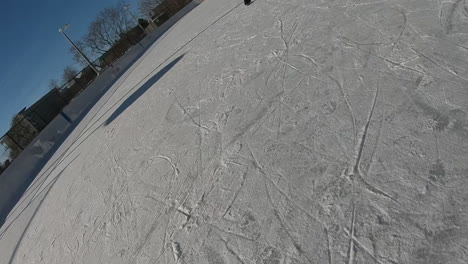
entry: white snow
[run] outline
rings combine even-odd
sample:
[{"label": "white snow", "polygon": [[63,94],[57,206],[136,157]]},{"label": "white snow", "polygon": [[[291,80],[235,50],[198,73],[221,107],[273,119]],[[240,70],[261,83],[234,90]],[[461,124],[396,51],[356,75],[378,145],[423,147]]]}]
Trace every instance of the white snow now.
[{"label": "white snow", "polygon": [[467,37],[464,16],[464,3],[414,0],[360,1],[258,0],[246,8],[242,2],[229,0],[206,0],[181,20],[121,77],[79,124],[36,179],[0,230],[0,263],[283,263],[465,263],[468,259],[468,202],[466,198],[468,155]]}]

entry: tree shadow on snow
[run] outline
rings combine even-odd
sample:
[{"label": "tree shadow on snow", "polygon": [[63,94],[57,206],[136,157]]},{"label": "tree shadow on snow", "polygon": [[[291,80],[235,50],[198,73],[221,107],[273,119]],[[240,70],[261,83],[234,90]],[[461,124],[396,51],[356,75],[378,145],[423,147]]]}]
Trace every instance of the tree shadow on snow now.
[{"label": "tree shadow on snow", "polygon": [[104,123],[105,127],[111,123],[119,116],[129,107],[135,102],[148,90],[160,79],[171,69],[184,57],[184,54],[175,59],[163,68],[149,79],[136,90],[132,89],[126,93],[127,96],[130,92],[135,91],[128,98],[123,101],[120,105],[110,116]]}]

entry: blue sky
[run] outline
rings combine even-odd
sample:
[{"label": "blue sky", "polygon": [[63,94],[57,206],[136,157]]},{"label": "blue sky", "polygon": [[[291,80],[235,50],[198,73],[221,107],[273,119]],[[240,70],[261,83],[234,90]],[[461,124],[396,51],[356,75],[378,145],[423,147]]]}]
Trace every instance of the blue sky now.
[{"label": "blue sky", "polygon": [[[68,53],[69,45],[57,29],[70,22],[71,26],[66,32],[72,40],[79,40],[86,32],[89,24],[95,17],[99,11],[106,7],[114,5],[119,0],[40,0],[2,0],[0,11],[0,26],[1,30],[0,49],[0,137],[8,130],[12,116],[23,108],[31,105],[49,90],[48,86],[49,80],[53,78],[60,81],[63,69],[68,65],[74,65],[72,55]],[[137,0],[126,0],[131,6],[136,15]]]}]

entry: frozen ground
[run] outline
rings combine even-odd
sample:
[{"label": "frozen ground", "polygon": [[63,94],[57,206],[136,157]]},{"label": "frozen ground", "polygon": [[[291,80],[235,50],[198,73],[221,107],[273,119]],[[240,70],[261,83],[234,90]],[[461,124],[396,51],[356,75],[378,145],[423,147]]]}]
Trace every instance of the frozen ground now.
[{"label": "frozen ground", "polygon": [[233,0],[207,0],[182,20],[122,77],[81,123],[39,176],[0,230],[0,263],[207,263],[212,264],[245,263],[279,264],[294,263],[468,263],[468,257],[468,36],[468,5],[465,1],[397,0],[378,1],[258,0],[248,8]]}]

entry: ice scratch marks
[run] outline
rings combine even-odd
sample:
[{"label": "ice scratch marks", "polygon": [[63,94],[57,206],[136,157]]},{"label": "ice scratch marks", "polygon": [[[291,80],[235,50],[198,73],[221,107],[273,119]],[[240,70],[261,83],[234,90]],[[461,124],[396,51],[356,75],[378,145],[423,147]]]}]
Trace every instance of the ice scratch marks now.
[{"label": "ice scratch marks", "polygon": [[361,134],[361,136],[357,145],[358,147],[356,151],[355,161],[352,169],[352,173],[356,174],[360,173],[359,169],[362,155],[368,131],[376,105],[379,91],[379,86],[376,90],[371,109],[369,113],[367,121],[365,125]]},{"label": "ice scratch marks", "polygon": [[316,222],[324,226],[324,223],[316,216],[298,204],[284,191],[273,181],[263,167],[258,161],[250,145],[251,144],[246,144],[249,150],[252,157],[254,166],[258,169],[260,174],[269,182],[271,183],[271,185],[275,187],[275,189],[283,195],[289,203],[298,209],[310,218],[314,220]]},{"label": "ice scratch marks", "polygon": [[284,46],[284,53],[285,61],[282,61],[284,64],[282,80],[282,88],[284,89],[285,78],[287,66],[288,66],[289,56],[292,41],[293,43],[299,34],[294,37],[294,35],[296,31],[298,26],[298,22],[296,21],[293,25],[291,29],[291,34],[288,39],[285,35],[284,24],[283,19],[279,19],[280,29],[280,36],[283,42]]},{"label": "ice scratch marks", "polygon": [[213,264],[226,264],[226,262],[223,255],[216,249],[211,247],[206,247],[204,251],[206,260],[207,262],[204,263]]},{"label": "ice scratch marks", "polygon": [[[292,242],[295,249],[298,254],[301,255],[304,253],[301,246],[295,237],[289,232],[288,228],[285,223],[282,216],[281,216],[279,211],[277,207],[274,203],[269,189],[267,183],[266,185],[266,181],[264,184],[267,195],[267,197],[273,209],[272,208],[275,217],[279,223],[281,227],[285,232]],[[311,261],[308,258],[309,262]]]},{"label": "ice scratch marks", "polygon": [[286,85],[286,79],[288,75],[288,69],[291,69],[301,74],[306,75],[306,73],[302,71],[297,67],[293,65],[289,62],[290,53],[292,45],[295,41],[298,36],[302,34],[300,32],[296,34],[299,23],[295,21],[291,28],[291,32],[289,36],[286,36],[285,24],[282,19],[279,19],[279,34],[284,46],[282,49],[274,50],[272,52],[273,58],[277,60],[275,65],[268,75],[265,82],[265,87],[268,87],[270,81],[273,76],[277,77],[280,84],[279,90],[281,94],[278,104],[278,119],[277,140],[279,141],[280,136],[282,127],[283,103],[283,94],[285,93]]},{"label": "ice scratch marks", "polygon": [[288,65],[290,49],[291,49],[291,45],[300,34],[300,33],[295,36],[294,35],[296,32],[298,26],[298,22],[296,20],[294,23],[291,29],[291,34],[288,39],[285,35],[284,23],[282,19],[279,19],[280,29],[280,36],[283,42],[284,46],[284,53],[285,61],[281,61],[285,63],[283,71],[282,82],[283,80],[283,87],[284,89],[284,85],[286,70],[286,66]]},{"label": "ice scratch marks", "polygon": [[459,75],[456,70],[452,69],[455,67],[443,61],[442,62],[438,62],[436,58],[431,57],[423,52],[418,50],[411,45],[409,44],[402,43],[402,44],[410,49],[421,57],[425,59],[430,62],[437,67],[446,72],[468,83],[468,79],[464,78],[464,77]]},{"label": "ice scratch marks", "polygon": [[228,251],[231,254],[235,257],[238,262],[242,264],[246,264],[243,259],[239,254],[240,253],[235,252],[233,248],[230,247],[228,241],[223,238],[220,235],[220,239],[224,242],[225,247]]},{"label": "ice scratch marks", "polygon": [[[377,150],[380,140],[382,132],[383,125],[385,120],[385,108],[384,108],[379,127],[377,134],[377,137],[376,142],[373,147],[370,159],[369,160],[369,164],[367,168],[366,169],[366,174],[368,174],[371,170],[372,165],[374,161],[375,153],[376,155]],[[359,78],[362,84],[365,85],[364,81],[361,75]]]},{"label": "ice scratch marks", "polygon": [[277,57],[276,59],[280,62],[284,64],[286,66],[300,73],[305,75],[306,73],[302,71],[296,67],[285,61],[284,61],[281,59]]},{"label": "ice scratch marks", "polygon": [[390,195],[376,187],[372,185],[368,182],[361,176],[359,175],[355,175],[357,176],[356,178],[362,183],[363,183],[367,190],[368,191],[378,196],[381,196],[391,200],[396,203],[399,204],[400,204],[400,202]]},{"label": "ice scratch marks", "polygon": [[[378,98],[380,87],[377,87],[371,108],[369,112],[367,120],[362,132],[360,133],[360,137],[357,145],[356,146],[355,158],[354,163],[350,169],[349,176],[358,180],[363,183],[367,190],[377,195],[382,196],[395,202],[398,203],[398,201],[390,195],[383,191],[373,186],[365,180],[361,171],[361,161],[370,125],[372,121],[372,118],[374,114]],[[375,143],[378,144],[378,142]]]},{"label": "ice scratch marks", "polygon": [[183,111],[185,115],[187,115],[195,126],[201,129],[202,128],[208,131],[212,131],[209,128],[203,125],[199,122],[197,122],[187,109],[177,100],[176,101],[176,102],[178,105]]},{"label": "ice scratch marks", "polygon": [[156,158],[161,159],[167,161],[169,163],[173,170],[175,176],[177,177],[179,176],[179,172],[180,172],[178,168],[177,169],[177,165],[173,162],[171,158],[167,156],[159,154],[160,155],[153,157]]},{"label": "ice scratch marks", "polygon": [[[103,200],[106,200],[106,197],[103,191],[92,181],[91,181],[90,177],[86,177],[87,182],[97,190],[101,196]],[[71,193],[70,189],[69,191],[69,195]]]},{"label": "ice scratch marks", "polygon": [[228,235],[236,237],[241,239],[244,240],[251,242],[255,242],[256,240],[256,239],[248,237],[242,234],[227,230],[223,229],[219,227],[214,224],[209,224],[210,227],[212,227],[217,230]]},{"label": "ice scratch marks", "polygon": [[[402,63],[397,62],[375,53],[364,49],[359,46],[362,44],[357,43],[354,41],[344,36],[340,36],[336,38],[340,40],[343,42],[347,45],[351,47],[353,47],[364,53],[371,55],[382,60],[391,65],[391,68],[398,67],[409,71],[414,72],[421,74],[425,74],[426,73],[422,71],[417,69],[406,66]],[[401,40],[400,43],[402,43]]]},{"label": "ice scratch marks", "polygon": [[382,57],[386,58],[390,53],[392,53],[396,46],[400,41],[402,36],[406,29],[407,25],[407,17],[404,11],[400,7],[399,10],[401,14],[403,17],[403,28],[400,33],[396,40],[391,44],[392,48]]},{"label": "ice scratch marks", "polygon": [[[355,248],[358,246],[374,258],[377,263],[381,262],[366,248],[355,238],[357,213],[356,209],[355,190],[355,182],[356,180],[362,183],[367,190],[377,195],[382,196],[395,202],[398,203],[395,199],[383,191],[373,186],[366,181],[362,175],[361,166],[362,157],[369,131],[369,129],[376,107],[380,89],[377,85],[371,107],[368,114],[367,120],[360,134],[356,147],[354,161],[348,172],[348,175],[352,183],[352,210],[349,231],[344,230],[349,237],[348,249],[345,261],[346,264],[352,264],[355,260]],[[364,82],[360,76],[361,82]],[[378,144],[378,140],[377,142],[374,144]]]},{"label": "ice scratch marks", "polygon": [[[222,148],[226,148],[230,146],[240,138],[250,131],[250,130],[254,125],[258,124],[259,121],[266,116],[268,116],[273,112],[269,112],[269,110],[279,97],[280,99],[283,94],[283,92],[279,92],[271,97],[268,101],[264,103],[260,109],[252,116],[256,116],[255,117],[246,123],[240,130],[241,131],[232,137],[232,139]],[[261,123],[263,124],[265,120]]]},{"label": "ice scratch marks", "polygon": [[[355,210],[354,197],[353,198],[352,213],[350,228],[349,241],[347,256],[346,259],[346,264],[350,264],[354,263],[354,257],[355,247],[354,243],[355,231],[355,224],[356,214]],[[353,196],[354,196],[354,189],[353,191]]]},{"label": "ice scratch marks", "polygon": [[[356,244],[354,245],[358,247],[361,249],[373,259],[376,263],[381,264],[385,264],[377,258],[366,246],[355,237],[351,235],[351,231],[346,228],[344,228],[344,231],[347,236]],[[348,263],[353,263],[351,262],[345,262]]]},{"label": "ice scratch marks", "polygon": [[[357,138],[356,121],[355,116],[347,94],[344,89],[343,85],[341,84],[339,80],[329,74],[324,68],[324,66],[320,65],[315,59],[305,54],[295,55],[308,61],[314,65],[316,67],[337,85],[339,89],[341,96],[342,96],[349,113],[353,132],[353,141],[355,145],[356,143]],[[323,80],[317,77],[312,76],[308,76],[314,79],[316,79],[324,83],[328,83]]]},{"label": "ice scratch marks", "polygon": [[454,23],[453,22],[455,15],[455,13],[458,7],[462,1],[463,0],[456,0],[456,1],[452,6],[449,12],[447,19],[446,33],[448,34],[452,34],[453,32],[453,27]]},{"label": "ice scratch marks", "polygon": [[356,123],[353,111],[349,102],[347,95],[344,90],[343,87],[339,81],[333,77],[329,75],[328,77],[336,83],[339,89],[345,103],[347,107],[350,114],[351,121],[353,129],[353,134],[354,144],[356,144]]},{"label": "ice scratch marks", "polygon": [[[389,52],[382,56],[378,54],[362,49],[360,44],[340,34],[339,39],[344,40],[345,44],[356,48],[362,52],[369,54],[383,60],[391,66],[391,68],[395,67],[399,67],[405,70],[416,72],[420,74],[427,75],[426,71],[427,67],[421,68],[422,65],[418,65],[419,67],[412,68],[405,65],[408,61],[404,62],[397,62],[392,60],[387,57],[395,48],[397,43],[413,52],[418,56],[414,58],[421,58],[428,61],[438,68],[466,82],[468,81],[468,79],[460,75],[457,71],[466,71],[466,70],[455,66],[434,57],[429,54],[427,50],[422,51],[413,43],[406,42],[402,40],[404,32],[411,28],[411,33],[417,34],[424,43],[425,39],[411,24],[408,20],[404,11],[400,7],[398,9],[403,17],[403,22],[402,29],[395,41],[391,42],[392,47]],[[448,24],[446,27],[447,34],[453,34],[453,18],[454,14],[459,7],[461,0],[456,0],[448,14]],[[385,29],[384,25],[377,23],[383,29],[381,30],[371,27],[376,31],[385,36],[389,37],[391,34],[388,33],[389,30]],[[360,18],[367,23],[373,22],[360,15]],[[442,8],[439,15],[442,16]],[[441,73],[436,73],[433,75],[440,74]],[[382,45],[383,43],[377,45]]]},{"label": "ice scratch marks", "polygon": [[[289,56],[290,44],[289,42],[291,39],[297,26],[297,21],[293,26],[293,32],[290,37],[288,41],[286,39],[284,35],[283,21],[281,19],[279,20],[280,24],[280,31],[281,39],[282,39],[285,46],[285,56],[286,58],[283,67],[283,74],[281,82],[281,92],[285,93],[284,92],[286,75],[288,67],[287,67],[289,60]],[[279,136],[281,133],[282,113],[282,108],[283,96],[280,97],[279,108],[279,116],[278,125],[277,140],[279,140]]]},{"label": "ice scratch marks", "polygon": [[248,172],[248,170],[247,170],[243,173],[242,177],[241,182],[239,187],[235,193],[235,194],[229,205],[225,211],[222,216],[224,218],[231,208],[235,201],[236,201],[239,194],[243,188],[244,184],[245,184]]},{"label": "ice scratch marks", "polygon": [[332,245],[331,238],[329,232],[328,227],[325,227],[324,229],[326,234],[327,240],[327,254],[328,256],[329,264],[333,264],[332,253]]}]

